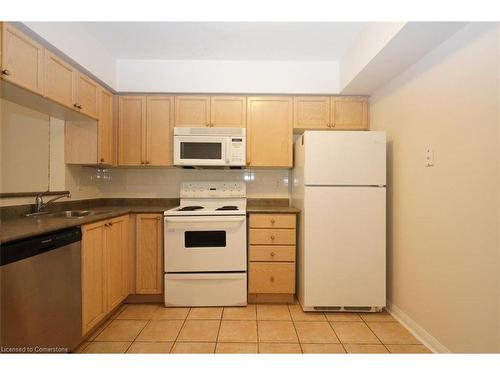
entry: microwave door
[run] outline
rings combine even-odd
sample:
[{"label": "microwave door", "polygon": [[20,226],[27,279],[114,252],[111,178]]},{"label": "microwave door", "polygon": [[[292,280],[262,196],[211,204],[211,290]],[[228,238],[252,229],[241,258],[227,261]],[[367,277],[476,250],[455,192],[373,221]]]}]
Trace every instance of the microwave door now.
[{"label": "microwave door", "polygon": [[216,139],[212,139],[193,137],[178,137],[175,142],[174,149],[176,165],[192,166],[215,165],[224,165],[225,163],[226,150],[225,139],[218,138]]}]

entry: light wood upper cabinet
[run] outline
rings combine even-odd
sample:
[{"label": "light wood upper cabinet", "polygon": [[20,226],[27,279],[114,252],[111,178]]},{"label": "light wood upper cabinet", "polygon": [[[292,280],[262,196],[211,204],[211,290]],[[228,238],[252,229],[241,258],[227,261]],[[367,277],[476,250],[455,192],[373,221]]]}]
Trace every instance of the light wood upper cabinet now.
[{"label": "light wood upper cabinet", "polygon": [[114,163],[114,115],[113,111],[114,105],[114,96],[108,91],[101,88],[99,94],[99,111],[98,134],[98,160],[96,161],[98,164],[111,165]]},{"label": "light wood upper cabinet", "polygon": [[331,98],[331,121],[335,129],[348,130],[368,130],[368,98],[360,96],[336,96]]},{"label": "light wood upper cabinet", "polygon": [[82,113],[86,115],[94,118],[98,118],[98,108],[99,100],[98,96],[100,88],[98,84],[82,73],[78,73],[76,81],[76,106]]},{"label": "light wood upper cabinet", "polygon": [[146,107],[146,97],[142,96],[120,96],[119,101],[119,120],[118,139],[119,143],[118,160],[118,165],[129,165],[134,166],[144,164],[144,158],[143,151],[145,147]]},{"label": "light wood upper cabinet", "polygon": [[162,237],[163,229],[163,222],[161,214],[138,214],[136,217],[136,294],[161,294],[163,287],[163,267],[162,263],[163,243]]},{"label": "light wood upper cabinet", "polygon": [[175,96],[175,126],[180,127],[196,127],[207,126],[210,122],[210,96],[190,95],[184,96]]},{"label": "light wood upper cabinet", "polygon": [[2,24],[2,65],[1,72],[2,78],[22,87],[38,94],[43,95],[44,91],[44,50],[42,46],[18,30],[4,22]]},{"label": "light wood upper cabinet", "polygon": [[214,127],[221,127],[242,128],[246,128],[246,97],[242,96],[211,96],[211,109],[210,107],[211,118],[210,125]]},{"label": "light wood upper cabinet", "polygon": [[129,230],[129,223],[128,216],[123,216],[112,219],[109,223],[105,223],[105,242],[106,269],[107,301],[107,312],[109,312],[121,303],[129,294],[128,260]]},{"label": "light wood upper cabinet", "polygon": [[292,97],[282,96],[265,96],[263,97],[248,97],[247,102],[247,164],[251,166],[260,167],[292,167],[293,120],[293,101]]},{"label": "light wood upper cabinet", "polygon": [[145,159],[147,164],[154,166],[167,166],[172,165],[172,136],[171,132],[173,120],[174,106],[174,96],[148,96],[146,106],[147,110],[146,129],[146,154]]},{"label": "light wood upper cabinet", "polygon": [[328,96],[302,96],[300,97],[294,97],[294,129],[316,129],[320,130],[325,129],[329,129],[329,125],[331,124],[330,113],[330,102],[331,98]]},{"label": "light wood upper cabinet", "polygon": [[81,264],[82,274],[82,329],[84,335],[100,322],[105,316],[107,312],[106,287],[105,239],[105,228],[102,222],[82,226]]},{"label": "light wood upper cabinet", "polygon": [[75,87],[76,83],[76,69],[48,50],[45,50],[45,96],[50,99],[71,108],[76,109],[76,91]]}]

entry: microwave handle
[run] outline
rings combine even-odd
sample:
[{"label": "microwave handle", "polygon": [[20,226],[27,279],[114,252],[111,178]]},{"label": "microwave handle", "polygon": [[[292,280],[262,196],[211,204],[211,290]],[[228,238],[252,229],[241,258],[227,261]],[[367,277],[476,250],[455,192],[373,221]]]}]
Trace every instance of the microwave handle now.
[{"label": "microwave handle", "polygon": [[225,148],[225,162],[226,164],[230,164],[230,157],[229,155],[231,143],[231,139],[229,136],[227,139],[226,137]]}]

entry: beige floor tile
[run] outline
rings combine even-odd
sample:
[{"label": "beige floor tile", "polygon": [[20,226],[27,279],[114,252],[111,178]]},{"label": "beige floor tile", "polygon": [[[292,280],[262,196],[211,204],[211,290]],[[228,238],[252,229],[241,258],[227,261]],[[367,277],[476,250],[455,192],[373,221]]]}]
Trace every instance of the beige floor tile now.
[{"label": "beige floor tile", "polygon": [[94,341],[97,336],[112,322],[112,320],[108,320],[104,322],[94,331],[94,333],[90,336],[88,337],[87,341]]},{"label": "beige floor tile", "polygon": [[171,353],[174,354],[210,354],[214,353],[216,343],[214,342],[209,343],[201,342],[191,343],[193,342],[176,342],[173,347]]},{"label": "beige floor tile", "polygon": [[217,339],[217,335],[219,330],[220,320],[186,320],[177,340],[177,341],[194,342],[215,342]]},{"label": "beige floor tile", "polygon": [[419,354],[421,353],[432,354],[432,353],[426,346],[422,345],[416,345],[413,344],[409,345],[386,345],[386,346],[391,353],[407,354]]},{"label": "beige floor tile", "polygon": [[220,342],[257,342],[257,321],[242,321],[222,320],[217,341]]},{"label": "beige floor tile", "polygon": [[288,305],[291,316],[294,321],[326,321],[325,315],[321,312],[304,312],[299,304],[294,304],[296,305]]},{"label": "beige floor tile", "polygon": [[161,306],[157,304],[128,304],[124,310],[115,318],[118,319],[145,319],[147,320],[152,319],[155,313]]},{"label": "beige floor tile", "polygon": [[370,344],[379,344],[380,342],[377,338],[364,322],[330,322],[330,323],[336,334],[342,343]]},{"label": "beige floor tile", "polygon": [[346,348],[347,353],[356,354],[387,354],[389,353],[385,347],[384,345],[376,344],[344,344],[345,350]]},{"label": "beige floor tile", "polygon": [[298,354],[302,353],[300,345],[295,343],[269,343],[259,342],[259,353],[266,354]]},{"label": "beige floor tile", "polygon": [[256,305],[246,305],[248,306],[236,307],[228,307],[224,308],[222,320],[256,320]]},{"label": "beige floor tile", "polygon": [[172,342],[133,342],[127,351],[127,353],[144,354],[166,354],[170,353],[174,343]]},{"label": "beige floor tile", "polygon": [[395,319],[389,313],[384,311],[385,312],[373,313],[361,313],[359,314],[364,321],[369,322],[395,322]]},{"label": "beige floor tile", "polygon": [[295,326],[300,343],[340,343],[329,323],[325,321],[326,322],[294,322]]},{"label": "beige floor tile", "polygon": [[325,313],[325,315],[328,321],[341,322],[362,321],[361,317],[356,313],[335,312],[331,312],[333,313]]},{"label": "beige floor tile", "polygon": [[136,341],[163,342],[168,342],[175,341],[179,333],[184,322],[183,320],[151,320],[147,325],[142,331],[136,339]]},{"label": "beige floor tile", "polygon": [[121,313],[122,312],[126,309],[128,305],[126,304],[122,304],[121,306],[117,308],[115,312],[111,315],[109,319],[116,319]]},{"label": "beige floor tile", "polygon": [[221,319],[222,315],[223,308],[221,307],[192,307],[188,315],[187,319],[200,319],[204,320],[211,319]]},{"label": "beige floor tile", "polygon": [[146,320],[113,320],[95,339],[94,341],[133,341],[141,331],[146,325],[148,321]]},{"label": "beige floor tile", "polygon": [[342,354],[346,353],[342,345],[343,344],[333,344],[329,343],[325,344],[319,344],[314,343],[310,344],[301,344],[302,349],[304,354]]},{"label": "beige floor tile", "polygon": [[216,353],[223,354],[254,354],[258,353],[258,343],[236,343],[218,342],[216,345]]},{"label": "beige floor tile", "polygon": [[289,321],[291,320],[291,316],[288,309],[288,305],[272,305],[258,304],[257,307],[257,320],[284,320]]},{"label": "beige floor tile", "polygon": [[125,353],[129,346],[130,346],[131,342],[96,342],[92,342],[85,348],[84,353],[93,354],[119,353]]},{"label": "beige floor tile", "polygon": [[298,338],[294,326],[292,322],[282,321],[258,321],[258,337],[259,341],[266,342],[273,342],[294,343],[298,343]]},{"label": "beige floor tile", "polygon": [[179,319],[181,320],[186,319],[187,316],[190,310],[190,308],[186,308],[182,307],[179,308],[175,307],[160,307],[155,313],[153,317],[153,319],[160,319],[175,320]]},{"label": "beige floor tile", "polygon": [[398,322],[366,322],[371,329],[377,336],[383,344],[422,344],[415,337]]}]

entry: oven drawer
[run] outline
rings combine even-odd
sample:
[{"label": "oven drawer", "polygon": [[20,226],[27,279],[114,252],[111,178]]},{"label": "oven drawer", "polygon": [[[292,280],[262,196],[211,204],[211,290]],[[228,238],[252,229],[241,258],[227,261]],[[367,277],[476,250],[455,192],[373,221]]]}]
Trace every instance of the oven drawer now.
[{"label": "oven drawer", "polygon": [[292,229],[296,228],[296,214],[251,214],[249,217],[249,224],[250,228],[292,228]]},{"label": "oven drawer", "polygon": [[295,229],[255,229],[251,228],[249,231],[249,244],[265,245],[269,244],[276,245],[274,244],[287,245],[295,245],[296,241],[296,233]]},{"label": "oven drawer", "polygon": [[250,245],[249,248],[249,261],[261,261],[274,262],[278,261],[283,262],[294,262],[295,260],[296,251],[295,246],[290,246],[278,245],[274,246],[260,245]]},{"label": "oven drawer", "polygon": [[247,304],[247,280],[246,273],[195,273],[191,274],[165,274],[165,306],[243,306]]},{"label": "oven drawer", "polygon": [[252,294],[263,293],[284,293],[291,294],[295,293],[295,263],[281,262],[272,263],[268,262],[249,262],[249,288],[248,292]]}]

